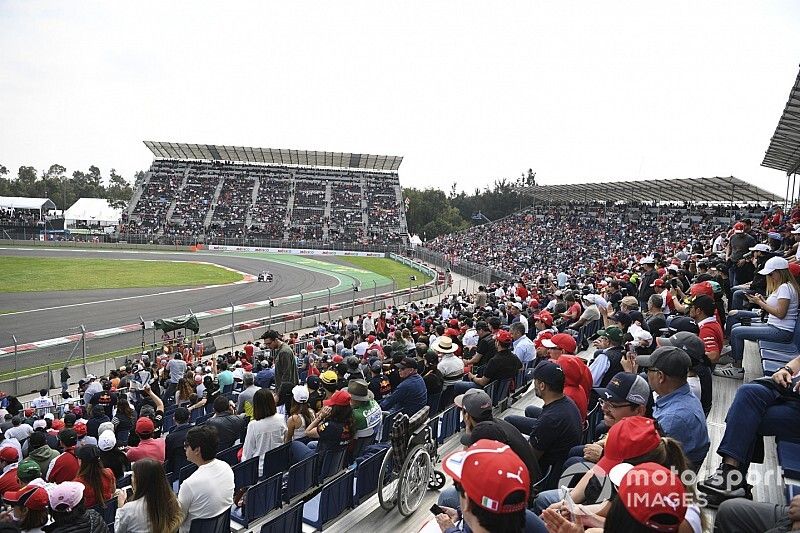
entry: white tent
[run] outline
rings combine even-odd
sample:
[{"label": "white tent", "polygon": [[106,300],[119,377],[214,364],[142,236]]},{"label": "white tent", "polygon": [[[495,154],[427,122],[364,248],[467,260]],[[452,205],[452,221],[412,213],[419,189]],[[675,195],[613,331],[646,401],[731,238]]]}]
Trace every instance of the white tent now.
[{"label": "white tent", "polygon": [[124,210],[117,208],[113,208],[106,199],[98,198],[80,198],[68,209],[64,213],[65,223],[65,227],[69,228],[77,226],[87,227],[88,226],[114,226],[118,224]]},{"label": "white tent", "polygon": [[422,242],[419,236],[415,234],[411,236],[410,240],[410,244],[413,246],[418,246],[422,245]]},{"label": "white tent", "polygon": [[46,198],[11,197],[4,197],[0,196],[0,209],[11,210],[34,210],[39,211],[40,219],[48,210],[52,210],[56,208],[55,204],[50,200]]}]

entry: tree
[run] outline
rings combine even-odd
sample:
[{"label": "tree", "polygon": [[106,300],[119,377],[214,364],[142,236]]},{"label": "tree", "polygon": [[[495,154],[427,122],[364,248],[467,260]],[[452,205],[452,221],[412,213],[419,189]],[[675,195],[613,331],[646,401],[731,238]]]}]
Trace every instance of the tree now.
[{"label": "tree", "polygon": [[423,190],[413,189],[404,189],[404,195],[410,200],[406,214],[407,222],[410,233],[419,235],[427,241],[440,235],[461,230],[469,227],[469,223],[461,215],[458,210],[451,205],[450,201],[442,190],[428,188]]},{"label": "tree", "polygon": [[116,208],[125,208],[132,197],[133,192],[129,183],[121,176],[117,174],[115,169],[112,168],[110,172],[109,185],[106,190],[106,197],[111,205]]},{"label": "tree", "polygon": [[37,172],[35,168],[31,166],[22,166],[19,167],[17,179],[14,187],[16,190],[15,196],[35,197],[35,185],[37,178]]}]

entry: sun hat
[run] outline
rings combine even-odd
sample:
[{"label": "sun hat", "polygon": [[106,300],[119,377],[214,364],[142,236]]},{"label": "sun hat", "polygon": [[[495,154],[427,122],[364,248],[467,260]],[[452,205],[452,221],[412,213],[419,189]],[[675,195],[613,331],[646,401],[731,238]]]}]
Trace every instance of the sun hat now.
[{"label": "sun hat", "polygon": [[348,382],[347,391],[353,400],[360,401],[369,401],[374,399],[374,393],[368,389],[368,384],[365,380],[355,379]]},{"label": "sun hat", "polygon": [[[530,480],[527,467],[517,454],[507,445],[494,440],[482,439],[465,450],[455,452],[445,457],[442,463],[443,470],[462,486],[468,497],[482,508],[491,512],[502,514],[525,510],[530,490]],[[518,491],[524,492],[524,496],[518,503],[508,504],[503,503],[509,496]]]},{"label": "sun hat", "polygon": [[776,270],[783,270],[789,268],[789,263],[785,258],[781,257],[772,257],[766,261],[764,266],[758,273],[765,276],[770,274]]},{"label": "sun hat", "polygon": [[432,343],[430,347],[435,351],[439,353],[453,353],[458,350],[458,346],[454,343],[452,341],[451,337],[444,335],[439,337]]},{"label": "sun hat", "polygon": [[634,466],[624,463],[617,466],[613,472],[612,484],[618,478],[618,498],[633,519],[653,531],[674,532],[678,530],[686,515],[686,493],[685,488],[678,475],[661,465],[651,462]]},{"label": "sun hat", "polygon": [[612,426],[609,431],[603,455],[595,466],[607,475],[614,466],[633,458],[641,456],[654,450],[661,443],[661,437],[656,429],[654,419],[639,416],[633,416],[624,418]]},{"label": "sun hat", "polygon": [[51,509],[61,512],[67,512],[71,511],[83,500],[84,486],[82,483],[71,481],[66,481],[58,484],[47,486],[49,505]]}]

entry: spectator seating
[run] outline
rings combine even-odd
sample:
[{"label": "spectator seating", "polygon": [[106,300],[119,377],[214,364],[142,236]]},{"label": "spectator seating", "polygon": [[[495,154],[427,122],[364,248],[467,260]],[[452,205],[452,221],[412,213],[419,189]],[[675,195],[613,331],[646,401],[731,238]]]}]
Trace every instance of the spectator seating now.
[{"label": "spectator seating", "polygon": [[266,523],[260,528],[260,533],[302,533],[304,503],[301,501],[288,508],[288,509]]},{"label": "spectator seating", "polygon": [[380,468],[385,455],[389,449],[385,448],[360,462],[357,467],[355,473],[355,482],[353,498],[354,498],[354,505],[358,505],[371,496],[377,489],[377,484]]},{"label": "spectator seating", "polygon": [[241,524],[246,528],[253,522],[265,516],[271,511],[281,507],[282,493],[281,495],[282,483],[282,474],[279,473],[264,479],[249,487],[244,498],[244,506],[240,509],[233,509],[231,513],[231,518],[236,522]]},{"label": "spectator seating", "polygon": [[800,443],[785,441],[779,441],[777,445],[777,450],[778,462],[782,469],[785,477],[800,479]]},{"label": "spectator seating", "polygon": [[234,482],[235,488],[245,488],[255,485],[259,480],[258,470],[260,458],[258,457],[254,457],[233,465],[232,468],[234,476]]},{"label": "spectator seating", "polygon": [[353,487],[355,470],[348,470],[338,474],[324,484],[318,494],[305,504],[303,512],[303,521],[320,530],[331,520],[337,517],[344,511],[353,507]]},{"label": "spectator seating", "polygon": [[230,533],[231,510],[227,509],[226,511],[215,517],[204,519],[196,519],[192,520],[189,533]]},{"label": "spectator seating", "polygon": [[298,496],[304,493],[317,484],[318,475],[317,464],[319,457],[317,453],[296,463],[289,468],[286,478],[287,482],[283,492],[283,501],[289,503],[294,503],[293,500]]},{"label": "spectator seating", "polygon": [[290,461],[290,443],[285,443],[278,447],[265,453],[265,455],[261,458],[263,467],[261,478],[262,480],[275,474],[284,472],[285,465],[288,465]]}]

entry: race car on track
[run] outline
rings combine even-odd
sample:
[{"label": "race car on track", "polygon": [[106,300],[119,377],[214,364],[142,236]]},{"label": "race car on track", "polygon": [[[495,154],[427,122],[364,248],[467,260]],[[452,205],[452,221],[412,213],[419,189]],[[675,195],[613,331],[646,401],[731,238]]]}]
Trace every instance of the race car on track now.
[{"label": "race car on track", "polygon": [[259,273],[257,280],[259,282],[272,282],[273,280],[273,275],[271,272],[267,271],[263,271]]}]

